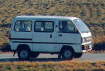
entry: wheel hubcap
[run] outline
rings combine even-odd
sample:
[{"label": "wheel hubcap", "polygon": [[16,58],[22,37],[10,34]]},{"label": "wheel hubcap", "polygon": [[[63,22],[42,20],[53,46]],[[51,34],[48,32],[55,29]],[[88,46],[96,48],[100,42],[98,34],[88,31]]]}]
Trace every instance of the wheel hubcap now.
[{"label": "wheel hubcap", "polygon": [[25,50],[22,50],[20,53],[20,57],[23,58],[27,58],[28,54],[29,53]]},{"label": "wheel hubcap", "polygon": [[68,50],[67,49],[64,53],[64,57],[66,58],[70,58],[72,55],[72,53]]}]

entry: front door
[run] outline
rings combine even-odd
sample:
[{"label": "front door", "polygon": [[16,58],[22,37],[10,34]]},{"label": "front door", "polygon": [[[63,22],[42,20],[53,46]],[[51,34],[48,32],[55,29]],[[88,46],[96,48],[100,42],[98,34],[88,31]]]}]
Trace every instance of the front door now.
[{"label": "front door", "polygon": [[42,21],[39,20],[39,22],[37,19],[34,23],[34,27],[33,38],[33,44],[34,42],[33,47],[33,51],[44,52],[54,52],[54,49],[55,45],[54,44],[55,40],[54,27],[54,21],[50,20],[46,21],[48,20],[44,21],[46,20]]},{"label": "front door", "polygon": [[76,45],[81,43],[81,37],[78,31],[72,21],[68,20],[60,20],[59,23],[59,31],[57,37],[57,42],[61,44],[58,45],[62,44],[65,45],[75,45],[76,43]]}]

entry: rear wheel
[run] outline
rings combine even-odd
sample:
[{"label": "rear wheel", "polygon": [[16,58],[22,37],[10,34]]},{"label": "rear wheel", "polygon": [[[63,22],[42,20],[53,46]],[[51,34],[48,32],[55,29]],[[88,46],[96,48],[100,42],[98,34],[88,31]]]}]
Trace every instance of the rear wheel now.
[{"label": "rear wheel", "polygon": [[66,59],[71,59],[69,60],[73,59],[73,50],[68,48],[64,48],[62,51],[62,55],[61,53],[62,58],[68,60]]},{"label": "rear wheel", "polygon": [[19,59],[24,60],[28,60],[30,57],[30,50],[26,49],[21,49],[19,50],[18,51],[18,55]]},{"label": "rear wheel", "polygon": [[30,56],[31,58],[35,58],[39,56],[39,53],[37,52],[31,52]]}]

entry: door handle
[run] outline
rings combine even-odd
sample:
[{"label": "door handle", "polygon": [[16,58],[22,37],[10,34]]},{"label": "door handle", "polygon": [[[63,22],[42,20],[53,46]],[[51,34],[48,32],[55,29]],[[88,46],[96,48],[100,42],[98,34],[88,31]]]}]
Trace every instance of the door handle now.
[{"label": "door handle", "polygon": [[58,36],[62,36],[62,34],[58,34]]},{"label": "door handle", "polygon": [[52,38],[52,34],[50,34],[50,38]]}]

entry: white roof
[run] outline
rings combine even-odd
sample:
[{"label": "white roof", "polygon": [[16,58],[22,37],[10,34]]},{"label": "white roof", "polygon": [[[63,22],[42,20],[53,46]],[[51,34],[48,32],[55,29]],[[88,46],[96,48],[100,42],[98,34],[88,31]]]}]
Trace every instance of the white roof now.
[{"label": "white roof", "polygon": [[79,19],[77,17],[73,17],[63,16],[29,16],[21,15],[23,16],[18,16],[15,18],[48,18],[61,19],[72,19],[70,20]]}]

